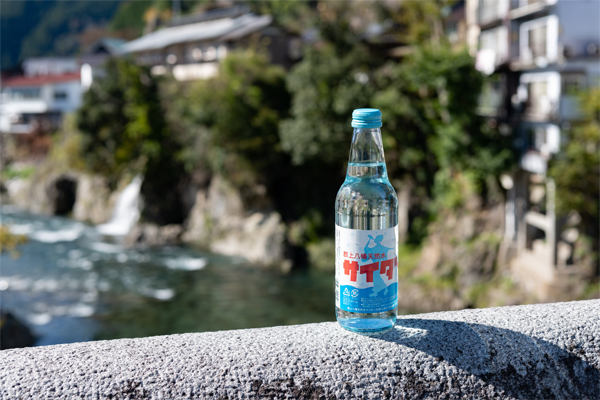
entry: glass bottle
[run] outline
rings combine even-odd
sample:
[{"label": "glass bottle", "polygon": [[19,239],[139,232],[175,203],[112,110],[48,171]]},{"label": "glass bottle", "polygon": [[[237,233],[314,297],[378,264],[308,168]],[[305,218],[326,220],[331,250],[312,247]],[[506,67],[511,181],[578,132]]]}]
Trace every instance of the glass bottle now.
[{"label": "glass bottle", "polygon": [[397,254],[398,248],[398,202],[396,193],[388,179],[381,136],[381,112],[376,109],[357,109],[353,112],[352,126],[354,130],[346,178],[337,195],[335,204],[336,212],[336,315],[338,323],[346,329],[363,334],[381,332],[391,328],[395,323],[397,314],[398,292]]}]

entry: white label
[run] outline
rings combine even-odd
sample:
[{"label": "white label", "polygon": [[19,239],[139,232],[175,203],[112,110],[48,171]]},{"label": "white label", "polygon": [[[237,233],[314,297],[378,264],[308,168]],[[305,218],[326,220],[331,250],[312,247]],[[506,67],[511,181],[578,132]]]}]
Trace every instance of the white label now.
[{"label": "white label", "polygon": [[336,306],[342,310],[361,313],[375,313],[388,311],[397,307],[398,291],[397,259],[398,237],[398,226],[391,228],[376,230],[360,230],[343,228],[336,225]]}]

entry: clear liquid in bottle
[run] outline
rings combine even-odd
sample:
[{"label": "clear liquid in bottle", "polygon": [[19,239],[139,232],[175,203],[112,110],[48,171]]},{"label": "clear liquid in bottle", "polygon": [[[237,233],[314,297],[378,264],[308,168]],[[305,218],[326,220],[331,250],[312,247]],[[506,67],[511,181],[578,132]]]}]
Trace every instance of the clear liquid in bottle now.
[{"label": "clear liquid in bottle", "polygon": [[339,191],[335,201],[336,213],[336,316],[339,324],[346,329],[363,334],[381,332],[391,328],[395,324],[397,313],[398,286],[397,265],[398,233],[398,201],[395,191],[388,180],[380,131],[381,117],[379,110],[369,109],[359,109],[354,111],[352,124],[354,131],[346,178]]}]

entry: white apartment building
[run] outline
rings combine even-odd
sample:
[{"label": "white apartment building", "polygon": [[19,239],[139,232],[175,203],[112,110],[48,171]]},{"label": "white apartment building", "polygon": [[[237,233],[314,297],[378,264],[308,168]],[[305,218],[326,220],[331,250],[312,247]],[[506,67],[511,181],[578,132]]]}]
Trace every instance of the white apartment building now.
[{"label": "white apartment building", "polygon": [[491,83],[485,88],[479,112],[489,117],[504,134],[511,134],[514,139],[514,146],[520,155],[520,171],[510,176],[504,176],[502,182],[507,192],[505,238],[509,248],[507,259],[530,260],[519,264],[526,270],[521,275],[531,280],[550,282],[557,280],[557,271],[566,270],[572,261],[574,235],[564,235],[564,219],[554,213],[554,183],[546,175],[548,160],[561,150],[566,132],[580,118],[575,93],[588,87],[600,85],[600,0],[467,0],[467,23],[471,41],[472,52],[476,54],[476,68],[491,77]]}]

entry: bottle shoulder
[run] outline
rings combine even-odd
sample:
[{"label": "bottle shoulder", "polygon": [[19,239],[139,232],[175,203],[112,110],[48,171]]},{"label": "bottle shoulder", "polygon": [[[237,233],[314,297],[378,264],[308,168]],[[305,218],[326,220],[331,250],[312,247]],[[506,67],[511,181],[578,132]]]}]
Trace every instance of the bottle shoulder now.
[{"label": "bottle shoulder", "polygon": [[373,203],[374,206],[384,202],[390,207],[397,207],[398,201],[396,193],[394,189],[387,179],[376,179],[360,180],[346,179],[339,190],[336,199],[336,205],[360,202],[363,203]]}]

